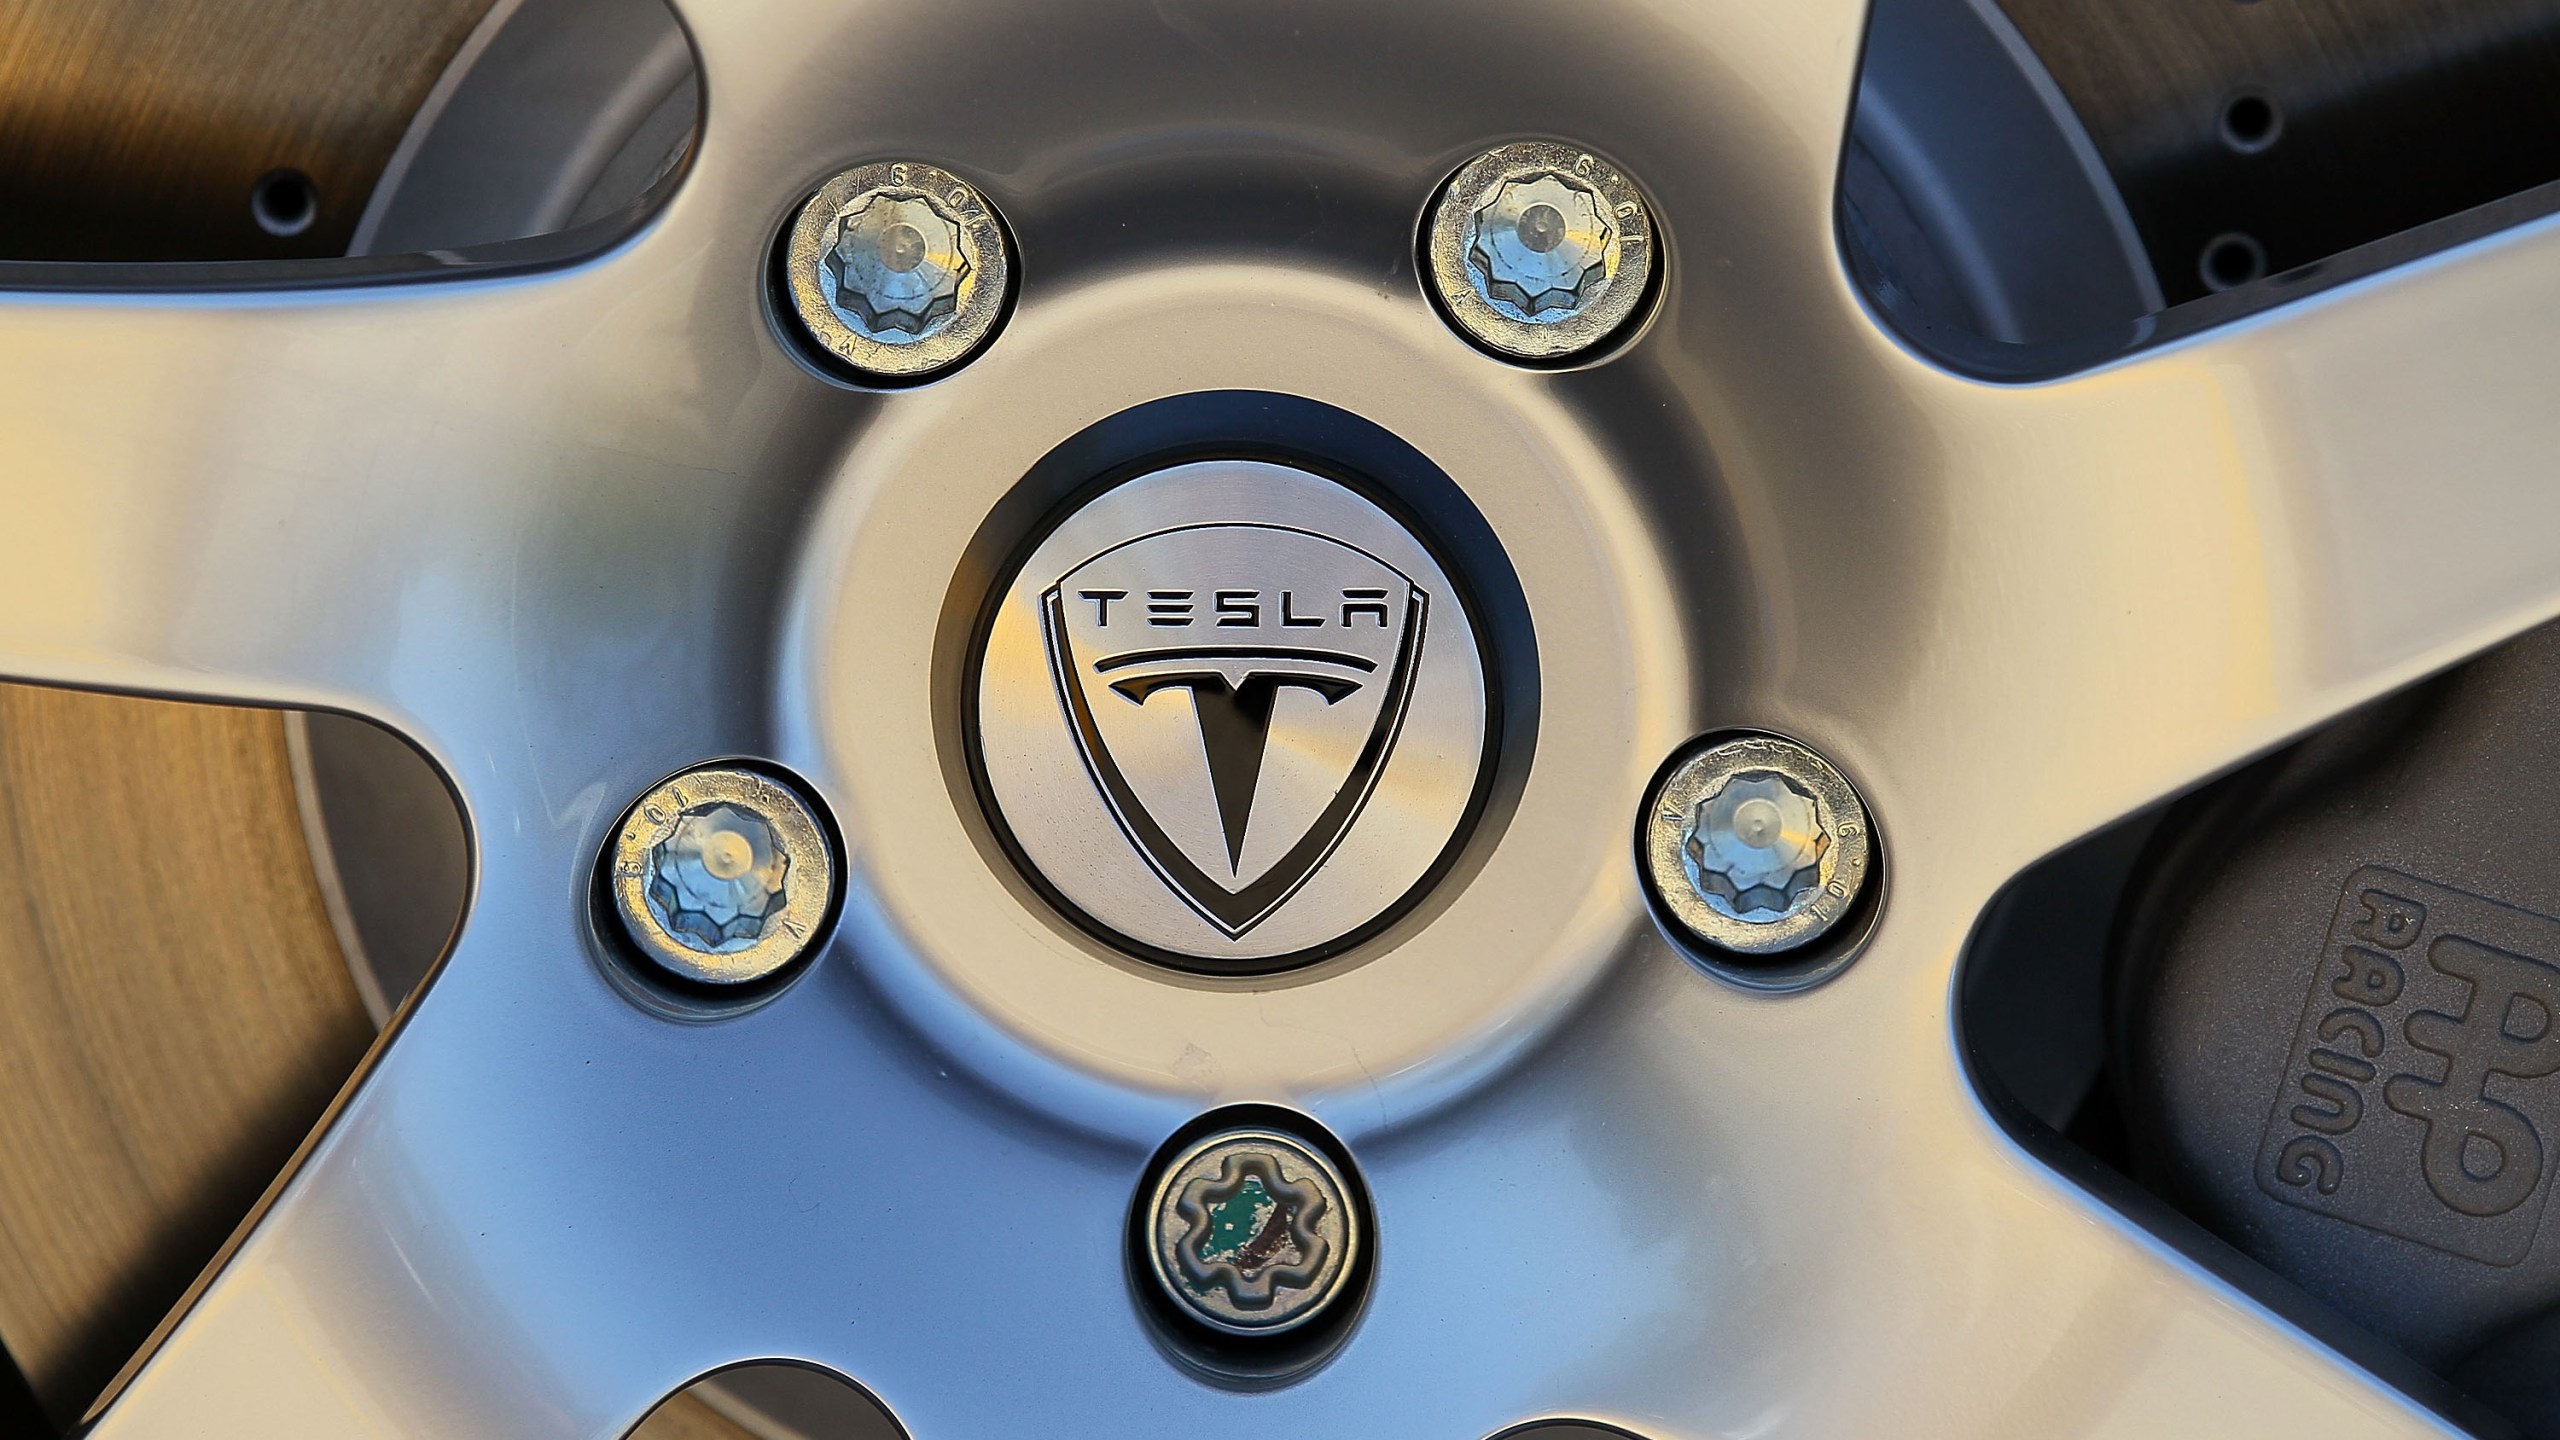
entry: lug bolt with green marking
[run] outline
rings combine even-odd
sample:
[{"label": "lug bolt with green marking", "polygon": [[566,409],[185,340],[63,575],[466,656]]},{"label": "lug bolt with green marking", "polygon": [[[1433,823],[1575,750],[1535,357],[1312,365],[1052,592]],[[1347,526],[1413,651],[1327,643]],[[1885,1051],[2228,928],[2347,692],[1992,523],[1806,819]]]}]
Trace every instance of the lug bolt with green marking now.
[{"label": "lug bolt with green marking", "polygon": [[1215,1333],[1240,1337],[1281,1335],[1301,1329],[1332,1310],[1348,1288],[1366,1238],[1344,1177],[1334,1163],[1312,1147],[1272,1131],[1242,1127],[1213,1134],[1186,1148],[1166,1167],[1148,1198],[1143,1239],[1153,1279],[1178,1312]]}]

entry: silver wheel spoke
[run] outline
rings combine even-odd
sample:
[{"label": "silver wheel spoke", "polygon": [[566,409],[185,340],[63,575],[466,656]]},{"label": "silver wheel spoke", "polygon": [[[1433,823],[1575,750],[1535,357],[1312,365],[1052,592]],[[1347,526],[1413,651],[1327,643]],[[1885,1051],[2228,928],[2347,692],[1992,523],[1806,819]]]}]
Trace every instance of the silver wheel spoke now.
[{"label": "silver wheel spoke", "polygon": [[540,787],[630,737],[611,735],[640,695],[664,695],[673,711],[731,729],[767,658],[738,637],[771,576],[773,512],[793,502],[756,464],[773,440],[761,423],[770,391],[814,384],[781,358],[712,375],[695,368],[678,322],[704,264],[675,253],[663,229],[632,252],[559,277],[273,301],[21,302],[0,306],[0,418],[19,447],[5,485],[27,562],[0,580],[0,674],[42,681],[357,709],[406,728],[447,757],[472,791],[543,771]]},{"label": "silver wheel spoke", "polygon": [[488,352],[540,298],[477,289],[268,299],[14,298],[0,308],[0,416],[18,448],[7,484],[19,539],[33,561],[0,580],[0,663],[14,677],[268,699],[340,694],[365,671],[380,667],[418,588],[465,580],[454,571],[502,553],[526,506],[501,500],[482,429],[508,431],[506,449],[522,449],[529,412],[507,405]]},{"label": "silver wheel spoke", "polygon": [[[2044,386],[1998,390],[1953,380],[1891,355],[1859,407],[1880,421],[1855,454],[1859,506],[1890,517],[1880,564],[1822,592],[1802,589],[1803,644],[1845,658],[1797,681],[1804,692],[1856,687],[1828,701],[1873,748],[1875,783],[1901,792],[1881,808],[1906,826],[1950,816],[1968,838],[1958,852],[1985,882],[2112,818],[2174,792],[2361,702],[2560,612],[2560,489],[2550,479],[2560,420],[2537,392],[2560,354],[2560,229],[2542,223],[2091,374]],[[1816,489],[1799,468],[1768,483]]]}]

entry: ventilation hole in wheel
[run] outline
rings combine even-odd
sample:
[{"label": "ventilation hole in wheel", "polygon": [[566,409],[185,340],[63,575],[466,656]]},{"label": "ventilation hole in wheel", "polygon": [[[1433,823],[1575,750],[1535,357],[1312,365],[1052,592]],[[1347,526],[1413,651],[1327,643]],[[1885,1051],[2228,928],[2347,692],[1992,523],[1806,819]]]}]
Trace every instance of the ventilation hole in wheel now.
[{"label": "ventilation hole in wheel", "polygon": [[2204,247],[2200,261],[2201,278],[2208,289],[2217,292],[2226,291],[2262,278],[2267,273],[2268,263],[2265,248],[2253,237],[2243,233],[2233,232],[2217,236]]},{"label": "ventilation hole in wheel", "polygon": [[625,1440],[908,1440],[908,1431],[865,1389],[831,1372],[795,1362],[756,1362],[724,1370],[697,1381],[664,1400]]},{"label": "ventilation hole in wheel", "polygon": [[311,227],[319,212],[319,196],[313,181],[299,170],[283,168],[268,173],[257,182],[251,194],[251,213],[260,227],[269,234],[281,237],[298,236]]}]

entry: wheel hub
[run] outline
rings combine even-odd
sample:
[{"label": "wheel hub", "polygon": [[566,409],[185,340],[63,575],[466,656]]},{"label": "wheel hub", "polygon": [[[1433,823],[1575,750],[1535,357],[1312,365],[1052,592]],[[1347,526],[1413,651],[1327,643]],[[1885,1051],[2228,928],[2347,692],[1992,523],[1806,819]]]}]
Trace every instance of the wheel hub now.
[{"label": "wheel hub", "polygon": [[1409,904],[1461,840],[1489,772],[1493,708],[1468,602],[1427,546],[1379,506],[1333,480],[1265,461],[1198,461],[1144,475],[1080,505],[1041,540],[997,601],[976,668],[974,749],[1005,834],[1043,882],[1095,928],[1145,954],[1229,974],[1276,967],[1338,951]]}]

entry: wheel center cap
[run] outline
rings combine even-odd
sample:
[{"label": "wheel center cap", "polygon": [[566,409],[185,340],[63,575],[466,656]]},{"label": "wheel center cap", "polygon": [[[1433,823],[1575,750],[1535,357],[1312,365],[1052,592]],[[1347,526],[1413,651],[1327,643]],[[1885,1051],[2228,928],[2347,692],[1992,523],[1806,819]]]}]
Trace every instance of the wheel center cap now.
[{"label": "wheel center cap", "polygon": [[1340,482],[1264,461],[1210,461],[1176,466],[1119,485],[1070,512],[1035,548],[1001,596],[979,661],[976,715],[980,762],[998,823],[1030,873],[1072,917],[1140,956],[1197,969],[1262,971],[1335,953],[1384,924],[1429,886],[1476,807],[1491,732],[1487,673],[1466,602],[1426,545],[1384,509]]}]

